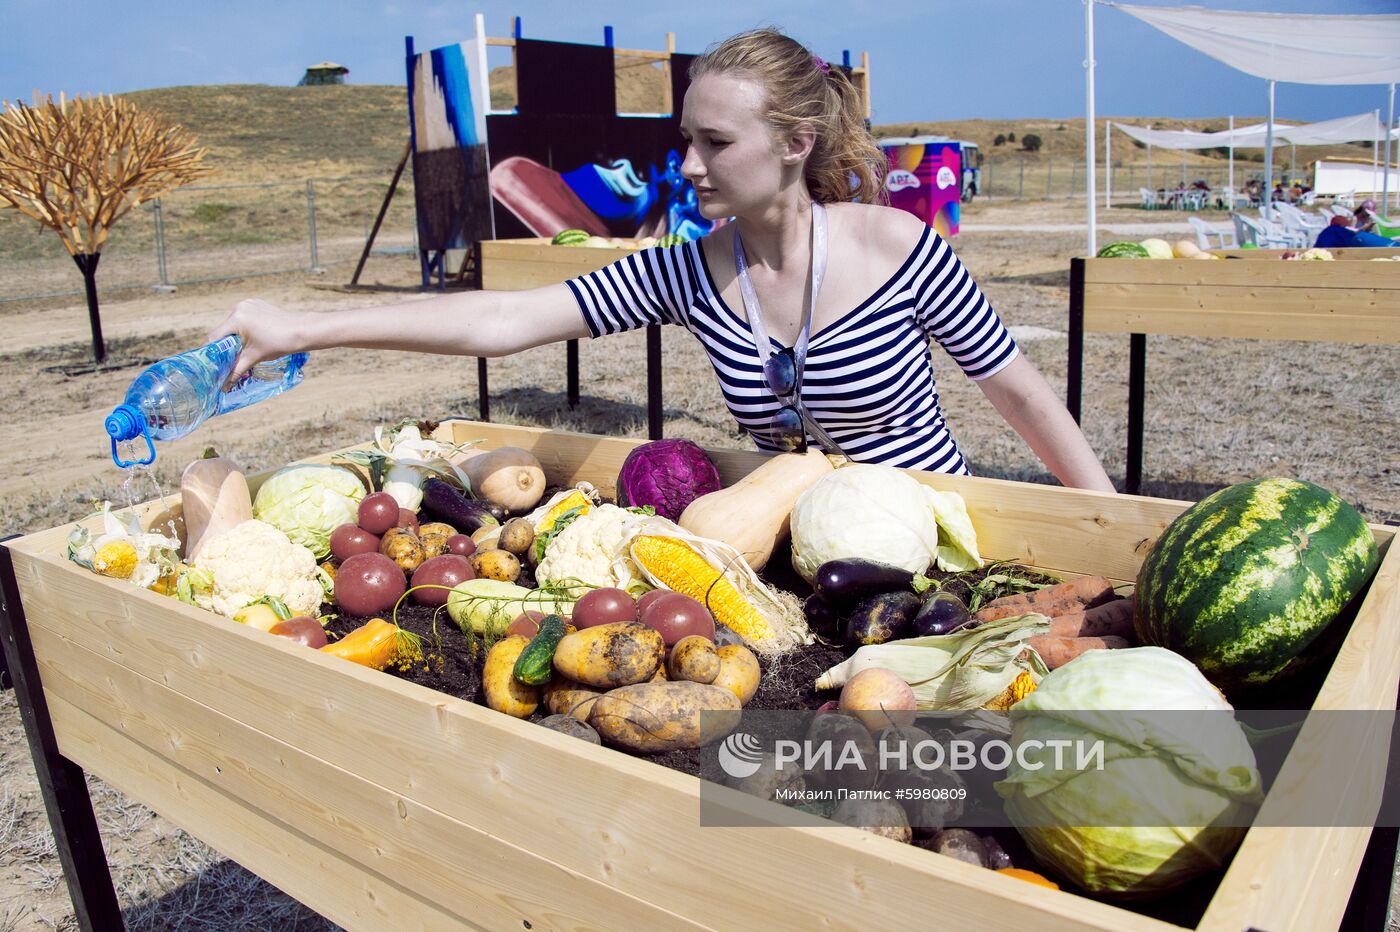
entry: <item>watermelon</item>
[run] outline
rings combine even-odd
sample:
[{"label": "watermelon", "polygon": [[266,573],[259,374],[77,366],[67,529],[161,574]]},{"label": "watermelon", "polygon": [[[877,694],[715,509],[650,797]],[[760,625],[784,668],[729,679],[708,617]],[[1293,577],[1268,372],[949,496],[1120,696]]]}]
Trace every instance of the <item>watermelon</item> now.
[{"label": "watermelon", "polygon": [[586,231],[577,229],[566,229],[557,233],[550,242],[554,245],[580,245],[584,243],[589,239],[589,235]]},{"label": "watermelon", "polygon": [[1369,581],[1379,563],[1375,537],[1356,509],[1334,494],[1307,481],[1275,478],[1249,481],[1216,492],[1186,510],[1164,530],[1143,563],[1136,582],[1134,624],[1140,643],[1168,648],[1192,660],[1215,685],[1225,691],[1271,683],[1324,658],[1333,643],[1321,636]]},{"label": "watermelon", "polygon": [[1114,242],[1104,246],[1097,254],[1097,258],[1150,258],[1149,252],[1139,242]]},{"label": "watermelon", "polygon": [[657,240],[656,247],[670,247],[684,244],[690,240],[678,233],[668,233]]}]

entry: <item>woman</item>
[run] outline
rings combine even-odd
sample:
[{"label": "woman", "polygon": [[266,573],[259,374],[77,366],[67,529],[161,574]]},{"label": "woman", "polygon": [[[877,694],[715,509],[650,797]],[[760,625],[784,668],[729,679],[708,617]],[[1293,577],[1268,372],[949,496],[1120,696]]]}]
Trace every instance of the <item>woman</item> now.
[{"label": "woman", "polygon": [[[733,218],[701,241],[641,252],[579,279],[530,291],[455,293],[395,307],[362,309],[329,315],[288,313],[261,301],[243,301],[210,337],[238,333],[245,343],[235,376],[257,361],[300,350],[345,346],[498,357],[547,343],[603,335],[655,323],[676,323],[696,334],[710,357],[731,413],[763,450],[789,449],[805,435],[856,460],[954,473],[969,471],[945,425],[934,381],[928,336],[938,341],[1063,484],[1112,492],[1112,484],[1074,421],[1015,343],[946,242],[913,215],[879,205],[883,156],[864,129],[857,91],[843,74],[775,30],[758,30],[728,39],[694,61],[680,125],[688,146],[681,172],[693,183],[702,215],[711,220]],[[432,329],[403,327],[407,315],[435,320]]]}]

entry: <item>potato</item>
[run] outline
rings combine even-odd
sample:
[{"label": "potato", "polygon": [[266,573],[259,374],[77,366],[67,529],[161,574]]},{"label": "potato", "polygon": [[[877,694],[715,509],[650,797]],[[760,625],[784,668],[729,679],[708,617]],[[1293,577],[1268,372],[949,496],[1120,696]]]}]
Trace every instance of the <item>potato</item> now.
[{"label": "potato", "polygon": [[498,580],[506,582],[514,582],[521,575],[521,563],[515,555],[500,549],[483,549],[475,552],[468,558],[478,577]]},{"label": "potato", "polygon": [[524,556],[534,543],[535,533],[533,525],[527,518],[517,517],[506,522],[502,527],[497,542],[498,548],[509,552],[519,557]]},{"label": "potato", "polygon": [[764,752],[758,763],[758,770],[748,776],[741,778],[725,777],[725,782],[730,786],[743,792],[769,800],[775,800],[780,790],[786,794],[786,798],[792,798],[791,794],[800,793],[806,788],[801,761],[791,762],[779,768],[776,757],[772,752]]},{"label": "potato", "polygon": [[751,699],[759,687],[761,671],[757,657],[744,645],[722,645],[715,650],[720,661],[720,669],[712,684],[730,690],[739,700],[741,704],[745,704]]},{"label": "potato", "polygon": [[422,543],[413,531],[402,528],[391,528],[381,537],[380,553],[394,561],[406,575],[411,575],[427,558]]},{"label": "potato", "polygon": [[665,648],[661,633],[637,622],[618,622],[575,631],[565,636],[556,647],[553,659],[554,667],[562,676],[580,683],[601,688],[608,688],[643,683],[651,678],[663,661]]},{"label": "potato", "polygon": [[586,721],[591,713],[592,701],[605,694],[605,690],[592,687],[560,677],[555,677],[542,687],[542,699],[546,709],[551,713],[557,715],[569,715],[582,721]]},{"label": "potato", "polygon": [[519,718],[528,718],[538,708],[541,696],[539,688],[520,683],[512,674],[518,658],[531,641],[527,637],[514,635],[496,642],[488,653],[484,665],[482,677],[486,703],[492,709]]},{"label": "potato", "polygon": [[418,537],[424,548],[427,558],[438,556],[448,552],[447,540],[458,533],[451,525],[440,522],[430,522],[419,527],[417,531]]},{"label": "potato", "polygon": [[603,695],[594,702],[588,720],[605,742],[633,752],[650,754],[673,750],[698,748],[724,737],[736,727],[740,719],[741,706],[733,693],[722,687],[684,681],[647,683],[619,687]]},{"label": "potato", "polygon": [[911,725],[916,718],[916,700],[912,688],[894,672],[883,668],[874,667],[863,670],[847,681],[840,693],[840,710],[856,715],[872,732],[878,732],[890,725]]},{"label": "potato", "polygon": [[988,866],[987,853],[986,848],[981,839],[976,833],[966,829],[954,828],[940,831],[927,843],[921,843],[921,847],[925,847],[935,852],[984,868]]},{"label": "potato", "polygon": [[667,677],[672,680],[684,680],[707,684],[713,683],[720,672],[721,662],[714,643],[701,635],[692,635],[684,638],[671,649],[666,666]]},{"label": "potato", "polygon": [[554,714],[540,720],[537,724],[549,729],[596,745],[601,744],[601,740],[595,729],[586,722],[569,715],[561,714]]},{"label": "potato", "polygon": [[833,816],[834,820],[899,842],[908,843],[912,842],[912,833],[903,808],[894,800],[877,797],[873,798],[847,798],[839,804]]},{"label": "potato", "polygon": [[854,717],[839,713],[815,715],[806,736],[807,743],[815,748],[828,742],[832,750],[831,767],[814,767],[805,773],[805,784],[811,789],[842,788],[852,791],[873,789],[879,774],[876,745],[868,729]]}]

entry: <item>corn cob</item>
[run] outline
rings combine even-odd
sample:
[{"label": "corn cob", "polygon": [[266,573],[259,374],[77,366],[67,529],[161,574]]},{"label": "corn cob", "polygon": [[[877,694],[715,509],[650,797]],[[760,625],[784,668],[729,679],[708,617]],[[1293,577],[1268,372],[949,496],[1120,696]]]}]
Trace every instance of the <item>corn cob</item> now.
[{"label": "corn cob", "polygon": [[132,577],[137,561],[137,554],[133,544],[125,540],[108,542],[98,550],[93,560],[93,569],[99,574],[113,578],[126,579]]},{"label": "corn cob", "polygon": [[737,588],[686,542],[671,537],[641,534],[632,544],[632,556],[640,565],[671,590],[687,595],[706,605],[718,621],[728,627],[750,644],[766,642],[773,633],[766,619]]},{"label": "corn cob", "polygon": [[576,508],[582,508],[581,513],[587,513],[591,508],[591,501],[580,491],[575,489],[548,510],[536,526],[535,531],[537,536],[550,530],[561,515]]}]

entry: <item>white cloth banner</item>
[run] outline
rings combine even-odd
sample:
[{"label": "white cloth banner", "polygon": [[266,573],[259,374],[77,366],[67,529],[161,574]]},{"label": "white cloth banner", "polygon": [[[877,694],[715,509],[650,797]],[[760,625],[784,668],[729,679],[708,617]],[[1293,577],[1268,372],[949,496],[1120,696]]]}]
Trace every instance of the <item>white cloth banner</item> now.
[{"label": "white cloth banner", "polygon": [[[1320,145],[1384,139],[1386,130],[1373,112],[1309,124],[1295,125],[1275,124],[1273,142],[1275,147],[1291,144],[1306,145]],[[1149,145],[1166,149],[1209,149],[1233,145],[1237,148],[1264,148],[1266,144],[1266,124],[1257,124],[1213,133],[1154,130],[1113,122],[1112,126],[1132,138]],[[1400,129],[1391,134],[1400,139]]]},{"label": "white cloth banner", "polygon": [[1209,10],[1201,8],[1145,7],[1108,3],[1235,69],[1265,79],[1288,83],[1340,85],[1400,83],[1400,14],[1354,15],[1283,14]]}]

